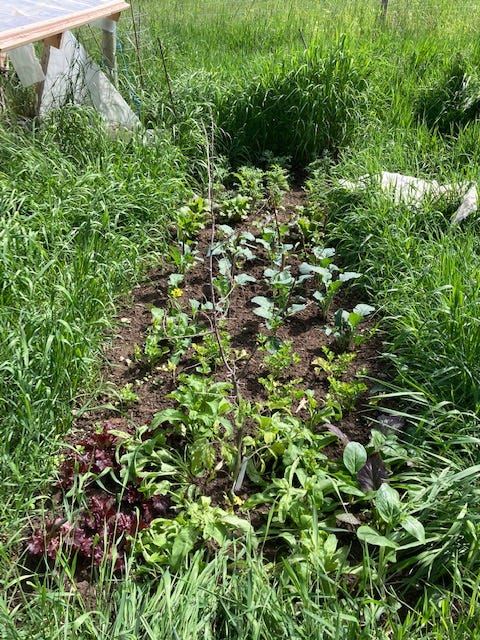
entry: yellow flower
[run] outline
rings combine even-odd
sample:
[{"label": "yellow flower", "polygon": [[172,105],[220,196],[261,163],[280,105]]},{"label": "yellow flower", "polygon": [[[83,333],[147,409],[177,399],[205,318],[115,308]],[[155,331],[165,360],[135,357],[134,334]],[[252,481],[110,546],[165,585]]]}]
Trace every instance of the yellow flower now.
[{"label": "yellow flower", "polygon": [[179,288],[174,288],[170,291],[170,295],[175,299],[181,297],[183,294],[183,290]]}]

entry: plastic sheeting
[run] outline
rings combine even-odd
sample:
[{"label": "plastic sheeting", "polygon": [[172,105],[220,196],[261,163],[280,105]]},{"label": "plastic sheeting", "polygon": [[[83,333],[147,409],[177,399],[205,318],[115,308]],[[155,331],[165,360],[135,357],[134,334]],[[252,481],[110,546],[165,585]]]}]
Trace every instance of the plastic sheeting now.
[{"label": "plastic sheeting", "polygon": [[8,53],[11,59],[16,72],[22,84],[27,87],[44,80],[44,74],[41,66],[35,54],[33,44],[29,44],[12,50]]},{"label": "plastic sheeting", "polygon": [[0,51],[5,52],[25,45],[56,36],[68,30],[109,17],[117,19],[118,15],[130,6],[123,0],[7,0],[1,0],[3,5],[0,11]]},{"label": "plastic sheeting", "polygon": [[452,184],[440,184],[434,180],[426,180],[401,174],[383,171],[379,174],[362,176],[355,182],[340,180],[341,186],[351,191],[364,191],[371,187],[376,187],[391,195],[396,203],[402,202],[419,208],[426,199],[436,199],[446,194],[450,194],[461,199],[461,203],[452,219],[452,223],[458,223],[479,208],[479,198],[476,186],[468,183]]},{"label": "plastic sheeting", "polygon": [[45,76],[42,99],[40,106],[40,116],[50,110],[61,106],[70,101],[93,106],[112,126],[130,129],[137,129],[140,125],[140,121],[130,108],[121,95],[112,85],[96,63],[91,59],[86,51],[70,32],[65,32],[60,49],[51,48]]},{"label": "plastic sheeting", "polygon": [[55,21],[62,18],[66,18],[72,15],[112,4],[112,0],[61,0],[61,2],[53,0],[11,0],[8,2],[2,2],[2,7],[0,13],[0,34],[4,31],[23,29],[38,23],[49,21]]}]

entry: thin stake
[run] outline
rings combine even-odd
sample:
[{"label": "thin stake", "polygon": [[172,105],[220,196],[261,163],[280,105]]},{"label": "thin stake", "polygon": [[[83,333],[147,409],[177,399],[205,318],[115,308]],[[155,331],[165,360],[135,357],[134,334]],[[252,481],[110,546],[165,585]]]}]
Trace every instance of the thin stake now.
[{"label": "thin stake", "polygon": [[[226,356],[219,330],[218,324],[216,298],[213,274],[213,251],[210,251],[209,260],[209,279],[212,307],[212,326],[216,340],[218,345],[222,360],[231,377],[233,388],[233,394],[238,407],[240,397],[237,374],[235,364],[231,365]],[[213,204],[213,187],[214,179],[211,152],[214,146],[214,124],[212,120],[211,125],[211,136],[209,137],[205,126],[202,122],[206,143],[206,154],[208,181],[208,200],[210,204],[211,218],[211,231],[210,246],[213,247],[215,238],[216,226],[216,219]],[[243,479],[240,478],[242,469],[242,446],[244,434],[243,424],[236,425],[237,429],[236,440],[237,452],[233,474],[234,481],[231,492],[234,494],[237,486],[241,486]]]},{"label": "thin stake", "polygon": [[[176,119],[178,119],[178,115],[176,109],[171,85],[170,78],[167,67],[165,58],[164,51],[161,39],[158,37],[157,39],[160,51],[163,67],[167,84],[172,110],[174,114]],[[207,143],[208,145],[208,140]]]},{"label": "thin stake", "polygon": [[133,29],[134,33],[135,47],[140,79],[140,85],[143,92],[145,88],[143,73],[143,69],[140,52],[140,43],[135,18],[133,6],[133,1],[130,4],[130,10],[132,18]]}]

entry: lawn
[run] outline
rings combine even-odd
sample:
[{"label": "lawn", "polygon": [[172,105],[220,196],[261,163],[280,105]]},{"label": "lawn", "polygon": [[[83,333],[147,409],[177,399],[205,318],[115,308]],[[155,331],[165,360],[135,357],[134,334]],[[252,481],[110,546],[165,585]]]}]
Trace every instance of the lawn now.
[{"label": "lawn", "polygon": [[442,183],[479,183],[480,82],[475,3],[389,1],[386,18],[380,16],[380,2],[287,0],[154,2],[137,0],[120,24],[119,87],[152,133],[112,138],[93,110],[67,105],[40,122],[31,118],[31,94],[18,86],[13,73],[0,79],[8,107],[0,117],[1,274],[0,305],[1,437],[0,638],[379,638],[473,638],[479,633],[479,282],[479,225],[476,213],[452,226],[457,196],[426,199],[420,206],[397,201],[374,185],[354,194],[341,182],[386,169]]}]

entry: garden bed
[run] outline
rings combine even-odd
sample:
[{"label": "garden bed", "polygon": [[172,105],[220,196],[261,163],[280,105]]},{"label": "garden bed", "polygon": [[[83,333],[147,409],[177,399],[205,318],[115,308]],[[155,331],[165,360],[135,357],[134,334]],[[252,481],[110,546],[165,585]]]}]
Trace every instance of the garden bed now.
[{"label": "garden bed", "polygon": [[115,333],[105,353],[103,394],[79,410],[60,470],[56,503],[66,494],[76,513],[73,519],[60,514],[34,533],[29,546],[30,552],[55,558],[60,547],[77,557],[79,570],[114,556],[117,569],[124,567],[124,553],[133,551],[151,565],[167,563],[176,568],[199,543],[211,550],[231,540],[265,538],[271,553],[290,554],[314,532],[313,520],[324,519],[322,544],[330,544],[332,567],[346,559],[346,544],[351,545],[358,527],[370,520],[370,492],[387,481],[387,470],[378,451],[384,437],[371,444],[371,426],[390,431],[389,419],[370,401],[384,378],[380,336],[373,307],[365,303],[360,274],[340,268],[333,248],[325,244],[321,218],[305,214],[308,203],[304,189],[287,191],[286,175],[278,165],[264,171],[244,167],[237,175],[233,190],[216,185],[214,207],[200,197],[179,210],[169,255],[131,295],[118,317]]}]

